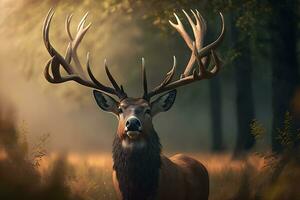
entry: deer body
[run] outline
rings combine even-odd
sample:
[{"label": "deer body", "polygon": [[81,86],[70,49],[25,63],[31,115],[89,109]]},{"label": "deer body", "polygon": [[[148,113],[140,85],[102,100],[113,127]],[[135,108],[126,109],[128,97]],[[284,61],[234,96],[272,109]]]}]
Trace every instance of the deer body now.
[{"label": "deer body", "polygon": [[[208,199],[209,191],[209,179],[207,171],[205,167],[201,163],[194,159],[187,156],[180,154],[178,154],[169,158],[168,158],[163,155],[161,157],[161,166],[159,172],[159,179],[157,191],[153,194],[155,194],[154,200],[163,200],[167,199],[178,200],[197,200]],[[117,193],[118,198],[122,200],[122,193],[121,193],[115,171],[114,170],[113,177],[114,187]]]},{"label": "deer body", "polygon": [[[221,42],[224,35],[225,27],[223,16],[220,14],[222,21],[222,31],[218,38],[207,46],[203,46],[203,39],[206,29],[206,25],[204,20],[198,11],[192,11],[196,24],[185,11],[183,11],[187,18],[192,28],[195,40],[192,40],[185,30],[177,15],[175,13],[177,24],[170,21],[170,24],[177,30],[184,40],[192,53],[189,61],[179,79],[173,81],[176,67],[176,59],[174,55],[174,63],[172,68],[166,75],[162,83],[149,92],[148,90],[144,59],[142,59],[142,72],[144,93],[142,97],[138,98],[128,97],[124,90],[122,85],[118,85],[108,68],[105,61],[105,71],[113,87],[106,86],[99,82],[94,76],[90,68],[89,59],[89,53],[87,57],[87,68],[88,76],[85,74],[77,54],[77,49],[84,36],[88,30],[91,24],[85,26],[85,23],[87,15],[85,15],[78,25],[77,32],[74,38],[70,30],[71,15],[66,18],[66,30],[70,41],[65,56],[62,56],[51,44],[49,38],[49,31],[52,18],[54,13],[52,8],[46,17],[43,28],[43,37],[45,45],[51,57],[45,68],[44,74],[46,79],[51,83],[61,83],[72,80],[82,85],[95,89],[93,92],[96,102],[101,109],[107,112],[113,113],[118,119],[118,126],[113,145],[113,178],[114,186],[120,200],[207,200],[209,192],[209,180],[207,170],[201,163],[194,159],[180,154],[174,156],[170,158],[165,157],[161,152],[161,146],[158,135],[155,130],[151,119],[159,113],[167,111],[171,108],[175,100],[177,92],[176,88],[198,81],[212,78],[219,72],[220,66],[220,62],[215,52],[215,50]],[[211,56],[214,63],[213,69],[208,69],[211,62]],[[66,75],[62,76],[60,69],[61,67],[66,71]],[[165,93],[154,100],[150,98],[162,93]],[[114,99],[111,95],[117,96],[119,100]],[[196,62],[198,69],[193,69]]]},{"label": "deer body", "polygon": [[[159,199],[172,199],[177,200],[181,199],[185,200],[204,199],[208,199],[209,191],[209,180],[208,173],[204,165],[192,158],[181,154],[177,154],[169,159],[163,156],[162,159],[162,163],[160,183],[161,186],[158,193],[159,195]],[[175,193],[171,191],[178,191]]]}]

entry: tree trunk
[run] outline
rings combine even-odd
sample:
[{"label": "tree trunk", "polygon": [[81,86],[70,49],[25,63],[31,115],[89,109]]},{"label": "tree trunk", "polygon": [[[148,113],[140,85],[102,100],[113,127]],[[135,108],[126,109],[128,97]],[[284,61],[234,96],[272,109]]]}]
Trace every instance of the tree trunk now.
[{"label": "tree trunk", "polygon": [[232,63],[235,71],[236,98],[236,102],[237,126],[237,137],[234,152],[234,157],[238,157],[252,148],[255,142],[254,136],[251,134],[250,125],[251,122],[254,118],[254,104],[252,88],[252,61],[251,56],[250,43],[249,38],[243,38],[241,41],[241,32],[236,27],[236,18],[233,16],[231,16],[231,38],[236,50],[238,51],[239,55]]},{"label": "tree trunk", "polygon": [[282,145],[278,139],[278,128],[282,129],[286,111],[291,111],[291,101],[298,83],[299,73],[298,68],[296,46],[297,41],[296,34],[297,25],[295,11],[296,13],[297,4],[295,0],[284,1],[272,1],[273,9],[273,15],[271,19],[271,35],[272,41],[271,45],[272,55],[272,103],[273,112],[272,135],[272,150],[279,153],[282,149]]},{"label": "tree trunk", "polygon": [[214,79],[210,80],[209,84],[210,90],[210,100],[211,120],[212,140],[212,150],[216,152],[224,150],[223,141],[222,122],[222,118],[221,111],[222,113],[221,94],[221,88],[220,81],[219,77],[215,77]]},{"label": "tree trunk", "polygon": [[254,104],[252,88],[252,61],[250,57],[250,51],[249,47],[245,47],[242,51],[242,55],[234,62],[235,72],[236,96],[236,103],[237,109],[236,107],[237,117],[237,137],[235,149],[235,153],[238,154],[241,150],[241,152],[249,150],[253,147],[255,141],[254,137],[251,133],[250,126],[251,121],[254,119]]}]

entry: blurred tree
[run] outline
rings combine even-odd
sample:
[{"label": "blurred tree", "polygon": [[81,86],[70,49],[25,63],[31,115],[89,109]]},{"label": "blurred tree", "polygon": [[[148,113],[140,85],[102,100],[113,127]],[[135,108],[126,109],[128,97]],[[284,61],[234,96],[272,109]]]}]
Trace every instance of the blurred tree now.
[{"label": "blurred tree", "polygon": [[220,79],[219,77],[215,77],[215,78],[209,81],[210,93],[210,99],[211,105],[210,103],[211,119],[212,140],[212,150],[218,152],[224,150],[223,138],[222,121],[222,108],[221,95],[222,97],[221,90],[221,86]]},{"label": "blurred tree", "polygon": [[215,11],[220,10],[227,12],[229,12],[230,16],[230,40],[232,45],[231,66],[234,67],[235,76],[236,94],[236,99],[237,131],[237,137],[235,146],[234,151],[234,157],[240,156],[242,152],[246,152],[248,150],[253,146],[254,142],[254,138],[251,134],[249,125],[254,117],[254,106],[252,90],[252,69],[251,50],[250,39],[251,35],[243,30],[244,27],[240,26],[241,21],[244,23],[249,24],[249,19],[244,16],[250,14],[249,9],[253,7],[243,2],[222,1],[216,0],[211,1],[209,6]]},{"label": "blurred tree", "polygon": [[[209,2],[210,9],[217,11],[221,10],[221,11],[229,13],[230,17],[230,25],[229,27],[230,39],[232,47],[230,55],[230,64],[234,69],[235,74],[236,96],[237,132],[237,137],[234,152],[234,157],[238,157],[241,153],[246,152],[253,147],[255,141],[250,129],[250,124],[255,115],[255,110],[252,87],[252,73],[253,63],[251,55],[253,50],[252,46],[259,47],[259,38],[257,37],[260,30],[260,26],[266,21],[262,18],[269,9],[268,3],[257,0],[229,1],[217,0],[213,0]],[[262,33],[258,36],[264,35]],[[254,50],[257,51],[258,47]]]},{"label": "blurred tree", "polygon": [[235,73],[236,96],[236,100],[237,128],[237,136],[236,143],[234,151],[234,157],[238,156],[241,152],[249,150],[253,146],[255,141],[253,136],[250,131],[250,124],[254,117],[254,104],[252,88],[252,64],[250,44],[249,38],[244,38],[240,40],[242,32],[236,27],[237,16],[231,16],[231,38],[233,45],[234,43],[235,50],[239,52],[239,56],[233,60],[232,65],[234,67]]},{"label": "blurred tree", "polygon": [[278,129],[282,129],[284,125],[284,119],[286,111],[291,111],[291,102],[295,92],[296,88],[299,83],[299,76],[297,56],[297,14],[296,14],[299,2],[296,0],[284,0],[282,1],[270,0],[272,7],[272,17],[269,18],[270,22],[271,44],[272,85],[273,94],[272,99],[273,116],[272,131],[272,149],[276,152],[280,152],[282,150],[282,145],[278,139]]}]

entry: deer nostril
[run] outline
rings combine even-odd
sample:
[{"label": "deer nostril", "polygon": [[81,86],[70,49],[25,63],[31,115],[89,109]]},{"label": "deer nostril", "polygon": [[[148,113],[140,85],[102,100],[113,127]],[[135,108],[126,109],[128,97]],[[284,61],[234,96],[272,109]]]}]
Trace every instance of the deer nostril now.
[{"label": "deer nostril", "polygon": [[129,119],[127,122],[126,120],[126,127],[128,128],[130,125]]}]

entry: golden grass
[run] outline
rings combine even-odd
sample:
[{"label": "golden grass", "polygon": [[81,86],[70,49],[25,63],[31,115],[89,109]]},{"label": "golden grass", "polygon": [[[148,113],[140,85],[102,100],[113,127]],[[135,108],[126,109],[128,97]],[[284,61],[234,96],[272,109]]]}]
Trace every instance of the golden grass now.
[{"label": "golden grass", "polygon": [[[231,154],[187,154],[199,160],[207,167],[210,177],[210,200],[286,200],[300,199],[300,195],[298,191],[298,181],[300,177],[300,173],[299,164],[295,158],[291,162],[287,163],[276,180],[271,181],[272,173],[272,166],[266,166],[266,162],[265,158],[254,155],[250,155],[242,160],[232,160]],[[42,181],[47,185],[51,184],[54,180],[58,178],[60,186],[58,187],[68,188],[65,193],[83,200],[115,200],[116,196],[113,187],[111,175],[112,171],[112,161],[111,154],[71,154],[63,156],[53,153],[43,158],[39,164],[38,169],[42,177]],[[5,152],[0,151],[0,155],[3,155],[0,160],[8,160]],[[63,162],[58,163],[59,159]]]},{"label": "golden grass", "polygon": [[[116,199],[111,178],[112,166],[111,154],[69,154],[66,158],[70,166],[72,172],[68,177],[68,183],[73,193],[79,195],[85,199],[106,200]],[[251,166],[251,176],[253,177],[257,176],[263,169],[264,163],[264,159],[254,155],[249,156],[245,161],[238,161],[232,160],[230,154],[188,154],[202,162],[208,169],[210,176],[210,199],[233,199],[240,189],[239,186],[243,184],[243,180],[245,171],[249,170],[249,166]],[[57,155],[53,154],[46,157],[42,162],[40,166],[40,171],[45,174],[51,166],[51,163],[56,159]]]}]

